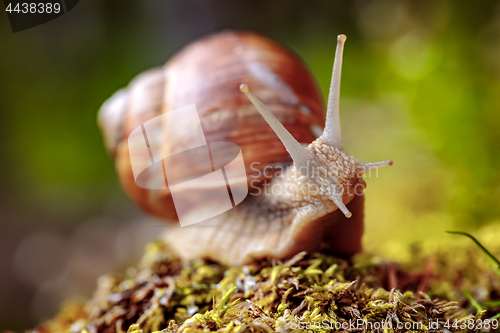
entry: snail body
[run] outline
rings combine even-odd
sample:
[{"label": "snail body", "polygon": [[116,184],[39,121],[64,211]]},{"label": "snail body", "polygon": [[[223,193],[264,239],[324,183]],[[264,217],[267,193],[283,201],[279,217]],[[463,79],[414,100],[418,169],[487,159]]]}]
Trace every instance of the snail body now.
[{"label": "snail body", "polygon": [[[346,153],[341,140],[338,104],[343,44],[346,36],[339,35],[327,113],[325,122],[323,102],[314,80],[302,62],[292,53],[273,41],[253,33],[243,32],[224,32],[196,41],[181,51],[163,67],[151,70],[135,78],[128,87],[117,92],[103,106],[99,114],[99,122],[106,146],[114,158],[120,180],[127,193],[146,212],[174,223],[178,218],[169,187],[151,190],[139,187],[133,174],[127,138],[131,132],[152,118],[195,103],[207,142],[232,142],[241,148],[246,174],[240,181],[248,190],[249,194],[240,204],[224,213],[188,227],[183,227],[173,224],[163,233],[168,245],[181,257],[188,259],[206,257],[228,264],[242,264],[250,258],[267,256],[282,258],[304,251],[312,252],[326,249],[347,257],[362,250],[364,189],[366,185],[361,176],[371,169],[391,165],[391,161],[375,163],[363,163]],[[167,130],[160,135],[149,138],[149,145],[158,147],[167,154],[185,145],[193,131],[186,125],[186,134],[181,141],[170,136]],[[178,163],[177,168],[188,173],[196,172],[197,164],[182,165]],[[154,181],[153,173],[145,175],[145,182]]]}]

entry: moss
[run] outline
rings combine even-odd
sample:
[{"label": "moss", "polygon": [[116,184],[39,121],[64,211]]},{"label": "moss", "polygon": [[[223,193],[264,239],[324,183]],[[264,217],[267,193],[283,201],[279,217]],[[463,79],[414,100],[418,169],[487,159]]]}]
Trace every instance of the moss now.
[{"label": "moss", "polygon": [[[226,267],[207,260],[184,262],[172,256],[161,241],[150,243],[138,268],[128,270],[126,275],[111,274],[101,277],[93,297],[86,302],[67,304],[56,318],[37,326],[33,331],[42,333],[49,332],[127,332],[131,333],[170,332],[202,332],[213,331],[236,332],[298,332],[304,329],[316,332],[328,332],[330,328],[352,323],[367,325],[420,323],[414,328],[399,331],[425,331],[444,327],[448,320],[492,318],[500,312],[500,278],[472,244],[436,250],[430,255],[422,247],[414,246],[408,261],[396,264],[370,254],[361,254],[349,261],[324,253],[310,254],[301,253],[287,260],[257,260],[243,267]],[[448,327],[453,332],[459,328]],[[497,245],[493,252],[500,250]]]}]

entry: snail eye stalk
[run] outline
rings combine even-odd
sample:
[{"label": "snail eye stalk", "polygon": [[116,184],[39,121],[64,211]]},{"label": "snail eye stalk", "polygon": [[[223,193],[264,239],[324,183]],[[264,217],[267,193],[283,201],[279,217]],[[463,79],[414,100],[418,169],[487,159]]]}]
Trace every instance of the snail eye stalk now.
[{"label": "snail eye stalk", "polygon": [[281,141],[292,158],[296,168],[302,175],[307,175],[308,171],[308,161],[314,159],[313,154],[301,145],[288,131],[260,100],[251,92],[247,84],[240,84],[240,91],[244,93],[271,127]]},{"label": "snail eye stalk", "polygon": [[339,103],[340,93],[341,75],[343,51],[346,39],[346,35],[339,35],[337,38],[337,44],[331,82],[328,100],[327,112],[324,131],[321,137],[323,141],[331,146],[335,146],[343,149],[339,112]]}]

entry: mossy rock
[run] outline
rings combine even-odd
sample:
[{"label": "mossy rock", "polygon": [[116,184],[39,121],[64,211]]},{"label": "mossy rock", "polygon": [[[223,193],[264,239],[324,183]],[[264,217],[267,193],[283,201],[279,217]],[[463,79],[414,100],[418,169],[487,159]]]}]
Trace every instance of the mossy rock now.
[{"label": "mossy rock", "polygon": [[[325,253],[308,254],[302,253],[285,261],[269,260],[257,260],[243,267],[226,267],[207,260],[184,262],[170,254],[165,244],[160,241],[150,243],[138,268],[129,268],[125,274],[108,274],[100,278],[94,296],[86,302],[71,302],[65,305],[59,315],[35,328],[33,332],[45,333],[52,332],[123,332],[146,333],[158,331],[167,332],[299,332],[359,331],[388,332],[461,331],[462,323],[475,323],[464,331],[494,331],[500,312],[500,276],[473,243],[458,237],[455,243],[430,252],[423,246],[413,246],[406,261],[395,263],[373,255],[361,254],[347,261]],[[488,245],[494,254],[500,251],[500,241]]]}]

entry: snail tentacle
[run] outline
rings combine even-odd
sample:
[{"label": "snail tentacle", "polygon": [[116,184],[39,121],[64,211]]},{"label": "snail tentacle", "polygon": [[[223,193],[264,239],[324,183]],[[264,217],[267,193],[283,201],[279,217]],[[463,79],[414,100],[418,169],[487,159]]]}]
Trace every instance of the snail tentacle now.
[{"label": "snail tentacle", "polygon": [[273,130],[279,138],[292,158],[297,169],[303,175],[308,175],[308,162],[314,159],[314,157],[311,152],[301,145],[269,110],[250,90],[247,84],[244,83],[240,85],[240,91],[244,93],[256,108]]},{"label": "snail tentacle", "polygon": [[360,165],[363,169],[363,172],[366,173],[372,170],[384,167],[392,166],[393,165],[393,161],[391,160],[387,160],[385,161],[369,163],[360,163]]},{"label": "snail tentacle", "polygon": [[343,149],[339,112],[340,87],[341,81],[341,75],[343,51],[346,36],[342,34],[338,36],[332,76],[328,100],[327,112],[324,131],[321,137],[324,142],[332,146],[336,146]]},{"label": "snail tentacle", "polygon": [[330,196],[330,197],[335,204],[342,212],[347,218],[349,218],[353,215],[352,214],[343,202],[342,197],[342,196],[334,194]]}]

